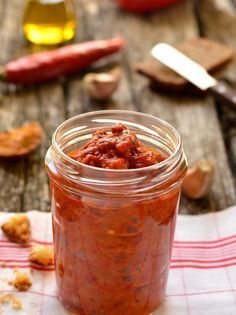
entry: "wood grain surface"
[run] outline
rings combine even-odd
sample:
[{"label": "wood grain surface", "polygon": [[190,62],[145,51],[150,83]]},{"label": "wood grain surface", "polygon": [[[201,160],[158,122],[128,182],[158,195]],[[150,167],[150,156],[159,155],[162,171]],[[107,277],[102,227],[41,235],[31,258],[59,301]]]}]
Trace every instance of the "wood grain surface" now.
[{"label": "wood grain surface", "polygon": [[[182,96],[176,97],[157,93],[150,90],[147,80],[134,72],[133,68],[137,62],[146,61],[150,58],[150,49],[155,43],[162,41],[173,43],[200,34],[223,42],[235,48],[236,28],[236,15],[234,3],[226,0],[223,7],[220,0],[202,0],[195,2],[187,1],[158,12],[141,16],[130,14],[119,9],[115,1],[105,0],[75,0],[78,26],[75,42],[93,39],[99,39],[122,35],[128,39],[128,46],[124,53],[109,60],[121,67],[123,72],[123,77],[121,85],[111,101],[104,103],[100,103],[90,100],[83,90],[81,83],[82,74],[35,87],[15,90],[14,86],[0,85],[0,91],[3,95],[0,101],[0,130],[19,126],[26,121],[39,120],[44,128],[44,138],[42,146],[34,153],[25,159],[14,163],[0,162],[0,211],[24,211],[35,209],[46,211],[50,210],[47,175],[44,169],[44,159],[46,151],[50,145],[52,133],[61,122],[68,118],[81,113],[93,110],[110,109],[127,109],[141,111],[161,118],[167,121],[177,128],[183,139],[185,149],[190,165],[201,158],[213,158],[216,164],[216,177],[212,190],[207,198],[196,202],[182,197],[181,212],[195,214],[203,212],[217,211],[236,203],[235,186],[234,182],[236,159],[236,138],[235,113],[227,109],[221,104],[216,105],[212,98],[194,98]],[[4,64],[14,58],[41,49],[32,46],[25,41],[22,31],[21,24],[24,7],[24,0],[0,1],[0,41],[1,45],[0,64]],[[225,74],[225,78],[236,88],[236,66],[234,63]]]}]

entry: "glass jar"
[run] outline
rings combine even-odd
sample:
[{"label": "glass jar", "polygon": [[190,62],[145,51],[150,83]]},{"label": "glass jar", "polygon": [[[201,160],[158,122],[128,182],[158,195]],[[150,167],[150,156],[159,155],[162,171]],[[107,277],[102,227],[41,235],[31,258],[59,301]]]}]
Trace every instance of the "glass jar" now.
[{"label": "glass jar", "polygon": [[[164,121],[148,115],[130,111],[109,110],[88,113],[77,116],[66,121],[59,126],[53,136],[52,144],[46,156],[46,166],[50,179],[54,238],[56,275],[59,297],[65,306],[77,314],[110,315],[145,315],[150,313],[158,307],[164,298],[174,235],[176,217],[178,210],[180,194],[180,186],[187,169],[186,161],[180,137],[175,129]],[[129,127],[147,147],[169,156],[166,160],[154,165],[138,169],[118,170],[98,168],[83,164],[70,158],[67,154],[85,143],[97,128],[112,126],[117,123],[122,123]]]},{"label": "glass jar", "polygon": [[44,45],[52,45],[59,44],[72,39],[75,35],[76,21],[72,0],[27,0],[23,21],[23,27],[26,38],[31,42],[35,44]]}]

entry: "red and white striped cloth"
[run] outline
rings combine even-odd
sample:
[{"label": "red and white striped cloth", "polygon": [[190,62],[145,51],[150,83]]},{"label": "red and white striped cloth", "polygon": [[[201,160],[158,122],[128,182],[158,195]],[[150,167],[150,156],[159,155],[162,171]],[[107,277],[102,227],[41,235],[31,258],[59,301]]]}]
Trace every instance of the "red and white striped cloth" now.
[{"label": "red and white striped cloth", "polygon": [[[236,206],[220,212],[195,216],[179,215],[178,219],[167,291],[167,296],[163,305],[152,315],[236,315]],[[41,268],[36,265],[30,266],[28,259],[29,246],[21,247],[6,240],[0,231],[0,296],[12,292],[21,299],[23,306],[22,310],[13,310],[9,304],[0,305],[0,311],[4,310],[4,314],[11,315],[15,314],[22,315],[69,315],[57,299],[54,272],[51,267]],[[28,215],[31,221],[34,243],[52,245],[51,215],[47,213],[42,213],[35,211],[29,211]],[[29,291],[23,293],[17,292],[8,284],[8,280],[14,277],[13,268],[29,271],[33,284]],[[0,213],[0,225],[13,214]],[[34,267],[31,274],[30,267]]]}]

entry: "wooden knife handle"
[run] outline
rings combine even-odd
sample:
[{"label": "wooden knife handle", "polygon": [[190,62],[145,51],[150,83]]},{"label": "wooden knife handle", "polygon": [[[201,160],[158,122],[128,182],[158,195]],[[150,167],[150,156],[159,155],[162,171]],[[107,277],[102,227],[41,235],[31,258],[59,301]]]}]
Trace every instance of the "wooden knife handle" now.
[{"label": "wooden knife handle", "polygon": [[217,84],[214,86],[208,89],[208,92],[213,95],[216,99],[222,102],[232,106],[236,109],[236,90],[230,87],[229,84],[226,83],[222,81],[217,81]]}]

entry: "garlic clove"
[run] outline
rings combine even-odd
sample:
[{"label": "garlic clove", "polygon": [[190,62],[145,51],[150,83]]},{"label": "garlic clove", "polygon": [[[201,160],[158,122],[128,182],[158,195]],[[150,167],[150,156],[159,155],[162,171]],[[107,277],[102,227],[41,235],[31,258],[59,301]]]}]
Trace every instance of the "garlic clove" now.
[{"label": "garlic clove", "polygon": [[85,76],[83,80],[83,85],[84,89],[88,94],[91,97],[97,100],[106,100],[110,98],[117,88],[119,84],[121,77],[121,73],[118,69],[114,69],[114,70],[108,73],[90,73],[86,75]]},{"label": "garlic clove", "polygon": [[209,192],[211,188],[213,182],[215,166],[213,161],[212,160],[202,159],[197,162],[193,167],[189,169],[186,176],[183,181],[182,186],[182,190],[183,194],[192,199],[197,199],[205,197]]}]

